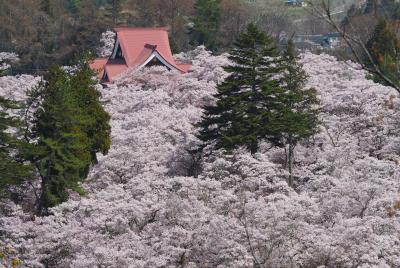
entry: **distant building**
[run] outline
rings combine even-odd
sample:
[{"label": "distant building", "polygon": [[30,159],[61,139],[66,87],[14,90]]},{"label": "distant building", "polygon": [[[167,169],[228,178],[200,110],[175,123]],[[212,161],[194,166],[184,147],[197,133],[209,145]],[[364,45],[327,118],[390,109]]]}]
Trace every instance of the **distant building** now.
[{"label": "distant building", "polygon": [[284,2],[286,6],[302,7],[308,6],[307,5],[307,3],[303,0],[285,0],[285,2]]},{"label": "distant building", "polygon": [[159,65],[164,66],[169,70],[175,70],[185,74],[190,69],[191,65],[189,64],[181,64],[174,61],[171,50],[168,37],[168,32],[166,28],[134,28],[124,27],[115,29],[116,35],[115,43],[112,55],[108,58],[99,58],[94,60],[89,66],[93,69],[99,71],[99,77],[103,83],[112,83],[115,78],[124,72],[129,68],[140,69],[145,67]]},{"label": "distant building", "polygon": [[323,36],[325,42],[329,48],[333,48],[337,46],[342,38],[342,35],[338,32],[331,32]]},{"label": "distant building", "polygon": [[[341,39],[341,37],[340,33],[336,32],[331,32],[324,35],[320,34],[321,35],[297,35],[293,37],[293,41],[298,49],[302,50],[325,49],[332,49],[338,46],[339,43]],[[288,38],[285,36],[281,38],[280,43],[283,45],[287,44]]]}]

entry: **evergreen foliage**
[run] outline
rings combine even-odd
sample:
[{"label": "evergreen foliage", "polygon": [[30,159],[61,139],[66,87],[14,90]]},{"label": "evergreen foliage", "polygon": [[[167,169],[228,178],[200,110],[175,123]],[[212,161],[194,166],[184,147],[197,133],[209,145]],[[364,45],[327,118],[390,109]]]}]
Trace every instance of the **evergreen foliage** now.
[{"label": "evergreen foliage", "polygon": [[[254,16],[253,5],[241,0],[118,0],[35,0],[13,1],[0,1],[0,51],[12,51],[22,56],[19,64],[13,67],[13,73],[25,73],[43,75],[52,64],[67,65],[72,55],[81,50],[95,50],[99,45],[99,38],[102,33],[115,27],[121,25],[132,27],[155,27],[166,26],[170,28],[169,34],[174,43],[174,52],[187,51],[200,44],[204,44],[208,47],[220,52],[228,49],[246,24]],[[272,25],[272,32],[277,33],[281,32],[284,25],[280,22],[274,22],[263,20],[262,25]],[[190,30],[189,25],[196,24],[193,32],[188,34]],[[194,2],[199,2],[197,11],[194,10]],[[272,16],[273,21],[277,20]],[[289,20],[285,16],[285,21]]]},{"label": "evergreen foliage", "polygon": [[111,21],[111,25],[118,25],[118,22],[120,18],[122,10],[122,5],[124,1],[125,0],[109,0],[107,1],[106,10],[106,16],[109,17],[110,21]]},{"label": "evergreen foliage", "polygon": [[319,123],[318,116],[319,109],[318,106],[319,102],[317,97],[316,90],[312,88],[308,89],[304,89],[305,83],[308,77],[302,67],[297,61],[295,55],[293,42],[290,41],[282,59],[283,74],[281,80],[281,91],[276,96],[273,107],[270,112],[270,121],[262,127],[267,128],[266,132],[273,133],[274,139],[269,139],[274,145],[286,148],[287,158],[287,166],[290,174],[289,181],[289,185],[293,187],[293,172],[294,150],[297,144],[301,141],[309,138],[317,132]]},{"label": "evergreen foliage", "polygon": [[52,9],[51,0],[41,0],[40,3],[40,10],[45,13],[49,16],[52,16]]},{"label": "evergreen foliage", "polygon": [[274,139],[268,129],[264,127],[269,121],[270,114],[269,114],[275,93],[279,88],[279,82],[276,77],[280,69],[277,49],[271,37],[257,28],[254,24],[250,24],[245,32],[240,35],[229,57],[232,64],[224,68],[230,74],[222,84],[218,85],[218,93],[214,96],[217,100],[216,105],[206,107],[201,121],[198,125],[200,131],[198,138],[207,144],[215,142],[216,148],[223,148],[229,151],[240,146],[246,146],[253,154],[257,151],[260,140],[269,139]]},{"label": "evergreen foliage", "polygon": [[209,49],[215,51],[218,49],[218,45],[216,41],[216,35],[218,30],[221,13],[220,6],[220,0],[197,0],[194,5],[195,15],[193,19],[193,27],[190,32],[192,40],[192,44],[196,46],[199,45],[205,45]]},{"label": "evergreen foliage", "polygon": [[99,101],[100,94],[94,87],[93,73],[86,64],[81,63],[72,74],[57,66],[51,67],[47,75],[47,81],[43,83],[31,93],[31,103],[39,99],[39,104],[34,116],[32,138],[38,141],[39,152],[35,163],[41,176],[42,182],[42,190],[39,211],[45,213],[47,208],[58,204],[68,199],[67,188],[83,193],[78,184],[87,177],[90,166],[97,163],[96,153],[100,152],[106,154],[110,146],[110,135],[109,116],[104,110]]},{"label": "evergreen foliage", "polygon": [[206,144],[214,144],[217,149],[221,148],[230,151],[240,146],[245,146],[252,154],[257,151],[260,141],[266,141],[275,146],[287,148],[287,163],[290,175],[288,184],[293,187],[293,178],[292,171],[293,167],[294,149],[299,142],[308,138],[317,132],[318,124],[318,101],[315,89],[303,89],[307,76],[296,60],[293,43],[289,42],[287,50],[283,56],[279,56],[271,38],[251,23],[246,32],[242,33],[236,43],[236,47],[232,52],[229,58],[233,64],[224,68],[230,74],[224,82],[218,86],[218,92],[215,96],[217,100],[216,106],[206,106],[201,122],[197,125],[200,129],[198,138]]},{"label": "evergreen foliage", "polygon": [[72,14],[74,15],[76,14],[78,10],[77,11],[79,3],[80,0],[67,0],[65,4],[66,11],[67,11]]},{"label": "evergreen foliage", "polygon": [[[375,64],[377,64],[382,72],[392,81],[393,81],[400,86],[400,39],[396,33],[396,29],[399,25],[398,21],[396,27],[396,22],[390,22],[385,20],[381,20],[375,27],[374,32],[372,36],[367,43],[366,46],[372,57]],[[382,80],[375,76],[374,79],[377,82],[385,83]],[[370,64],[368,59],[366,59],[367,64]]]},{"label": "evergreen foliage", "polygon": [[7,196],[11,193],[10,187],[23,185],[22,184],[32,177],[32,166],[26,163],[26,154],[29,149],[29,145],[21,139],[21,122],[15,117],[10,115],[11,112],[21,108],[21,104],[0,97],[0,197]]}]

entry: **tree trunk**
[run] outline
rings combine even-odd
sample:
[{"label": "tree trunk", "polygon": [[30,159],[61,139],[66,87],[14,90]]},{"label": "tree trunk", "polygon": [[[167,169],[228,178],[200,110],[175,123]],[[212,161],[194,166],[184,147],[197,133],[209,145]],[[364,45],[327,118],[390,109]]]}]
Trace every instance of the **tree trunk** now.
[{"label": "tree trunk", "polygon": [[258,143],[255,141],[253,141],[249,146],[249,148],[251,155],[254,155],[258,150]]},{"label": "tree trunk", "polygon": [[41,191],[39,200],[38,205],[37,214],[41,216],[45,214],[45,198],[46,178],[42,178],[41,187]]},{"label": "tree trunk", "polygon": [[[41,192],[39,200],[38,209],[38,215],[43,216],[43,215],[47,215],[47,202],[46,198],[47,184],[50,177],[50,167],[51,163],[50,160],[47,160],[46,163],[47,170],[46,171],[46,175],[39,175],[41,176]],[[37,167],[39,174],[40,174],[40,169]]]},{"label": "tree trunk", "polygon": [[293,145],[291,141],[289,142],[288,155],[288,164],[289,178],[288,182],[289,186],[293,188],[294,185],[293,180],[293,167],[294,149],[294,143]]}]

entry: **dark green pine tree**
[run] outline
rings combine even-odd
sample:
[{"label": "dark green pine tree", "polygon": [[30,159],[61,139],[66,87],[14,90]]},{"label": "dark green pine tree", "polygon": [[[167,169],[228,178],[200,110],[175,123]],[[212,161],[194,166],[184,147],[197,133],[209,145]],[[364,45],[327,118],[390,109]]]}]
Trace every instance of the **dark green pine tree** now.
[{"label": "dark green pine tree", "polygon": [[217,33],[221,14],[220,5],[220,0],[196,0],[194,5],[195,15],[193,19],[193,27],[190,32],[191,38],[191,43],[196,46],[201,45],[205,45],[209,50],[215,51],[218,49],[217,38]]},{"label": "dark green pine tree", "polygon": [[52,14],[52,7],[51,0],[41,0],[40,3],[40,10],[47,14],[48,16],[52,16],[53,12]]},{"label": "dark green pine tree", "polygon": [[105,111],[100,101],[101,96],[100,92],[96,90],[95,86],[97,82],[92,78],[96,75],[90,68],[87,63],[88,59],[87,60],[84,55],[85,60],[79,60],[78,65],[80,66],[79,71],[75,73],[70,81],[70,85],[74,90],[71,91],[75,100],[75,104],[80,107],[81,115],[80,119],[83,124],[85,133],[89,139],[89,146],[91,157],[91,163],[96,165],[97,161],[96,154],[98,153],[107,154],[111,144],[110,136],[111,132],[111,128],[109,123],[110,119],[110,115]]},{"label": "dark green pine tree", "polygon": [[250,24],[245,32],[240,35],[235,43],[235,47],[231,52],[229,59],[234,63],[224,68],[230,75],[218,87],[218,93],[214,96],[217,100],[216,105],[206,107],[201,121],[197,125],[199,129],[198,138],[206,144],[215,143],[216,148],[223,148],[229,151],[240,146],[246,146],[252,154],[257,151],[260,140],[270,139],[274,138],[262,126],[268,123],[271,103],[273,102],[275,93],[279,88],[279,82],[276,77],[280,70],[277,49],[271,37],[257,28],[254,24]]},{"label": "dark green pine tree", "polygon": [[118,21],[122,18],[120,18],[122,10],[122,5],[125,0],[107,0],[106,8],[106,14],[109,19],[114,26],[118,25]]},{"label": "dark green pine tree", "polygon": [[77,9],[79,0],[67,0],[65,4],[66,9],[69,13],[74,14],[78,13],[77,12]]},{"label": "dark green pine tree", "polygon": [[67,200],[68,196],[66,189],[72,189],[82,195],[83,191],[78,184],[87,177],[90,166],[97,162],[96,153],[100,152],[106,154],[110,146],[110,135],[109,116],[104,110],[99,101],[100,93],[94,88],[93,73],[86,64],[82,64],[74,74],[70,74],[58,67],[53,67],[49,70],[46,82],[32,92],[32,100],[39,98],[42,100],[34,116],[32,138],[37,139],[40,154],[36,156],[35,164],[40,174],[42,182],[42,190],[39,205],[39,213],[46,213],[48,208]]},{"label": "dark green pine tree", "polygon": [[21,132],[21,122],[15,117],[10,115],[10,111],[15,111],[22,108],[20,104],[0,97],[0,197],[7,197],[17,188],[33,177],[33,167],[26,162],[26,155],[30,147],[28,143],[24,142],[22,138],[23,136]]},{"label": "dark green pine tree", "polygon": [[269,140],[276,146],[284,147],[287,154],[287,167],[290,174],[288,184],[293,188],[293,173],[294,151],[295,147],[300,141],[308,139],[318,131],[319,119],[318,121],[319,106],[319,102],[317,97],[316,90],[312,88],[308,89],[304,88],[307,78],[308,77],[297,60],[294,53],[294,44],[290,41],[286,51],[283,56],[282,66],[283,68],[281,83],[282,88],[279,94],[276,94],[274,103],[270,112],[269,123],[263,126],[268,133],[273,133],[274,138]]}]

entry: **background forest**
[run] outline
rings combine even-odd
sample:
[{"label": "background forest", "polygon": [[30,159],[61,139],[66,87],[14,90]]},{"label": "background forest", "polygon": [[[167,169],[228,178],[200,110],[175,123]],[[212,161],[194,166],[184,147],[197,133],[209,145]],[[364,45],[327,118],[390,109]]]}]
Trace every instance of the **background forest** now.
[{"label": "background forest", "polygon": [[[203,45],[215,52],[227,51],[238,35],[249,22],[253,22],[280,42],[286,38],[294,35],[302,45],[309,49],[308,43],[317,42],[324,44],[324,40],[337,30],[314,12],[313,7],[328,3],[334,21],[342,27],[347,27],[347,31],[361,35],[364,41],[370,38],[379,19],[384,18],[393,21],[398,19],[399,3],[393,0],[327,1],[309,1],[306,6],[289,6],[291,1],[274,0],[111,0],[1,0],[0,5],[0,51],[13,52],[17,53],[21,59],[18,64],[13,66],[12,73],[42,73],[52,64],[70,64],[74,54],[84,50],[94,50],[98,45],[98,35],[117,26],[147,27],[162,26],[169,26],[171,43],[174,52],[188,51],[199,45]],[[342,56],[350,54],[344,45],[336,47]]]},{"label": "background forest", "polygon": [[[80,50],[94,49],[97,45],[100,33],[119,25],[138,26],[170,26],[170,35],[175,52],[188,49],[194,46],[189,33],[191,20],[195,14],[194,1],[190,0],[44,0],[11,1],[2,0],[0,4],[0,51],[12,51],[21,55],[20,65],[13,70],[32,73],[45,70],[51,63],[68,64],[73,54]],[[207,34],[217,38],[214,42],[219,45],[214,49],[223,49],[231,43],[248,20],[250,16],[250,7],[245,1],[235,0],[225,0],[217,4],[218,1],[203,1],[206,5],[198,6],[198,11],[209,20],[211,25],[202,25]],[[214,18],[208,17],[208,12],[214,13]],[[215,3],[209,7],[207,2]]]},{"label": "background forest", "polygon": [[[2,0],[0,4],[0,51],[8,51],[18,53],[21,58],[19,64],[13,67],[13,73],[32,73],[43,72],[51,64],[70,64],[72,56],[77,52],[83,50],[92,50],[97,46],[100,33],[118,26],[152,27],[157,26],[168,26],[170,30],[170,37],[174,52],[187,51],[202,43],[214,51],[223,51],[227,50],[239,33],[250,21],[254,21],[262,28],[277,38],[284,32],[289,33],[297,31],[297,33],[322,32],[324,28],[319,21],[311,16],[301,8],[288,8],[283,1],[275,0],[266,1],[230,0],[207,0],[201,1],[185,0],[32,0],[16,1]],[[308,25],[303,28],[302,24]]]}]

